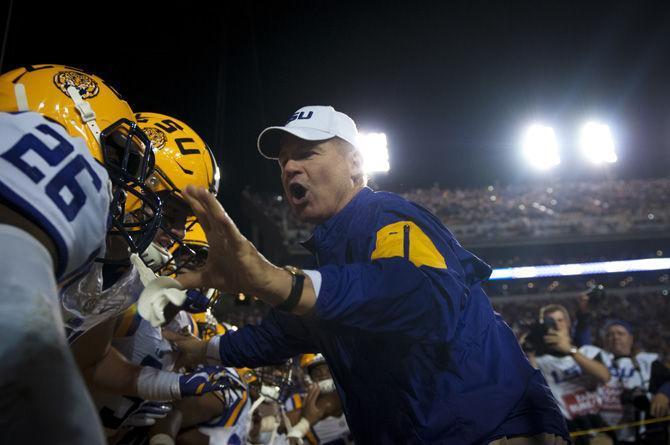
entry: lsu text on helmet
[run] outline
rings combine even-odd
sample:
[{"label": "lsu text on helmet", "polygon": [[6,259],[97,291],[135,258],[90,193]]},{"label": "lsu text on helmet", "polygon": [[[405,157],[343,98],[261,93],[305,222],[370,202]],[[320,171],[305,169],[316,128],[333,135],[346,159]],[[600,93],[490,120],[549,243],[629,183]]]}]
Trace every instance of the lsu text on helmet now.
[{"label": "lsu text on helmet", "polygon": [[[183,200],[182,191],[189,184],[208,189],[213,195],[218,193],[220,175],[218,166],[210,149],[201,137],[189,126],[176,118],[157,113],[142,112],[135,115],[140,126],[150,139],[156,155],[156,167],[145,183],[165,200],[170,200],[176,206],[181,205],[190,210]],[[179,218],[171,218],[170,212],[164,212],[162,223],[162,227],[166,240],[154,240],[143,256],[150,267],[162,274],[170,274],[175,272],[173,245],[182,246],[182,240],[180,234],[183,223]],[[137,208],[133,201],[129,201],[127,209],[134,212]]]}]

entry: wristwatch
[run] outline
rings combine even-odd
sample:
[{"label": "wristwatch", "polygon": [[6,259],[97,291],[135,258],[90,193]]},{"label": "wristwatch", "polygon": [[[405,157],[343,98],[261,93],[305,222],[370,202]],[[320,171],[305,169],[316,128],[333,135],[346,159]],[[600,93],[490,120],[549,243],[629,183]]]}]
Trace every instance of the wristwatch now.
[{"label": "wristwatch", "polygon": [[572,356],[574,356],[577,352],[578,354],[578,348],[574,346],[571,346],[569,350],[569,354]]},{"label": "wristwatch", "polygon": [[287,265],[282,267],[292,275],[292,284],[290,292],[286,300],[274,307],[278,310],[286,312],[291,312],[296,307],[300,300],[302,295],[304,285],[305,275],[301,270],[294,266]]}]

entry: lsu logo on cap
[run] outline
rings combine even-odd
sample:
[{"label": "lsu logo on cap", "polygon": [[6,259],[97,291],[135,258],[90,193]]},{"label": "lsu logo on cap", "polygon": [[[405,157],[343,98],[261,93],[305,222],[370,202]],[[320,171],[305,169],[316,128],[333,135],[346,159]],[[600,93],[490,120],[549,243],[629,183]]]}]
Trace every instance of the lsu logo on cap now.
[{"label": "lsu logo on cap", "polygon": [[65,94],[69,97],[67,90],[70,86],[76,87],[83,100],[84,99],[88,99],[97,96],[99,92],[99,86],[95,80],[83,73],[74,71],[60,71],[53,77],[54,84]]},{"label": "lsu logo on cap", "polygon": [[313,111],[306,112],[304,111],[300,111],[302,112],[297,112],[292,115],[288,120],[285,125],[295,120],[305,120],[310,119],[313,115]]}]

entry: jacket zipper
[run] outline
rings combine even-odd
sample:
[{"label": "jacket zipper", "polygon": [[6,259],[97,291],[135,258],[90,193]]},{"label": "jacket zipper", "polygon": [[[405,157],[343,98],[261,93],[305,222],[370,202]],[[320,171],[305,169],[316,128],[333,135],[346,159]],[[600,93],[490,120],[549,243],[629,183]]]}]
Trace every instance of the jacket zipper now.
[{"label": "jacket zipper", "polygon": [[409,224],[405,224],[403,227],[403,256],[405,260],[409,260],[410,244],[410,235],[409,237],[410,228]]}]

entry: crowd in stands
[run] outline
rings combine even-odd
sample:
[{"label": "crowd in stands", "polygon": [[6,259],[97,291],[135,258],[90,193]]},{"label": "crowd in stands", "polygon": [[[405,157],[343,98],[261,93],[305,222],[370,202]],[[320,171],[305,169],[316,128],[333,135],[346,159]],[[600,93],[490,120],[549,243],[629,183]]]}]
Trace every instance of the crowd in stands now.
[{"label": "crowd in stands", "polygon": [[588,182],[556,183],[549,186],[524,185],[489,186],[482,188],[448,190],[437,187],[414,190],[404,194],[405,197],[428,208],[441,218],[460,240],[503,240],[527,238],[552,238],[576,236],[589,236],[668,231],[670,227],[670,209],[667,205],[670,200],[670,178],[647,180],[618,180],[595,183]]}]

